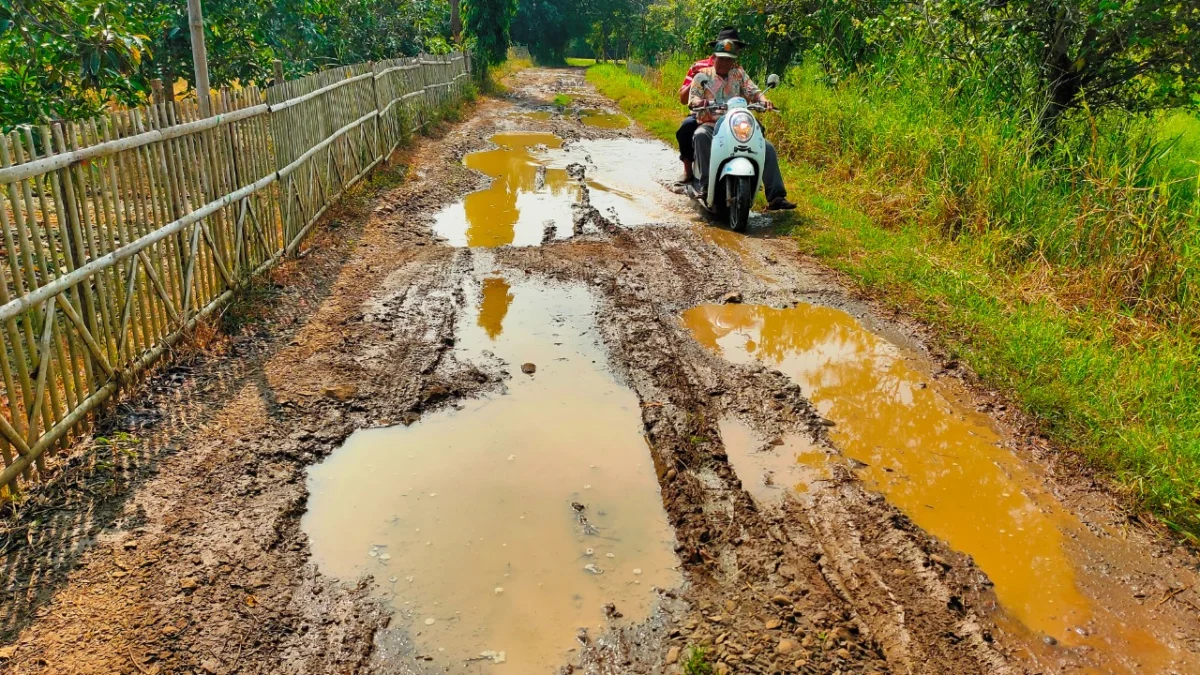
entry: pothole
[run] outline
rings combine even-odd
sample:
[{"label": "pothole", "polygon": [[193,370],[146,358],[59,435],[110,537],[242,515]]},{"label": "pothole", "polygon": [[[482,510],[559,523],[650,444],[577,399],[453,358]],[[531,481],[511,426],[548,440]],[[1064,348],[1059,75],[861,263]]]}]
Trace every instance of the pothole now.
[{"label": "pothole", "polygon": [[789,492],[806,493],[815,482],[832,479],[832,467],[843,459],[839,456],[831,454],[816,446],[802,436],[791,434],[769,439],[762,438],[749,426],[735,419],[726,419],[719,422],[721,438],[730,461],[743,482],[743,486],[757,502],[770,503],[779,501]]},{"label": "pothole", "polygon": [[623,115],[604,111],[597,109],[583,109],[578,112],[578,118],[584,125],[602,129],[615,130],[626,128],[630,126],[630,122],[628,118]]},{"label": "pothole", "polygon": [[[1037,659],[1055,660],[1055,650],[1066,649],[1102,665],[1105,672],[1161,672],[1178,655],[1139,622],[1143,610],[1136,606],[1120,608],[1123,619],[1083,594],[1077,584],[1077,569],[1064,546],[1064,532],[1083,537],[1086,530],[1036,485],[1037,481],[1021,461],[1000,445],[1001,439],[985,416],[964,408],[947,386],[910,365],[899,348],[875,335],[844,311],[804,304],[788,309],[733,304],[697,306],[682,318],[698,342],[735,363],[762,362],[793,377],[822,415],[834,423],[830,439],[854,464],[865,485],[880,492],[923,529],[971,556],[990,579],[1015,633],[1025,635]],[[731,458],[739,446],[757,447],[734,425],[721,428],[733,438]]]},{"label": "pothole", "polygon": [[[602,181],[590,176],[579,161],[584,155],[564,146],[563,140],[551,133],[499,133],[490,139],[496,148],[468,154],[463,161],[467,166],[494,179],[487,188],[468,194],[463,200],[442,210],[435,218],[434,232],[456,247],[537,246],[548,240],[568,238],[575,233],[573,205],[591,206],[616,224],[633,225],[651,222],[645,209],[649,202],[632,194],[617,182]],[[583,171],[571,171],[572,164],[583,167]]]},{"label": "pothole", "polygon": [[396,611],[393,626],[407,632],[414,656],[430,660],[439,672],[480,672],[480,666],[505,661],[509,672],[551,672],[569,661],[579,628],[602,629],[614,621],[639,623],[650,615],[656,601],[655,589],[679,584],[673,537],[644,437],[636,396],[609,373],[593,319],[595,304],[586,287],[511,280],[496,273],[467,288],[471,306],[458,323],[457,359],[511,372],[505,394],[463,402],[461,408],[428,415],[411,426],[359,431],[309,474],[309,510],[301,520],[320,570],[348,582],[372,574],[376,593]]}]

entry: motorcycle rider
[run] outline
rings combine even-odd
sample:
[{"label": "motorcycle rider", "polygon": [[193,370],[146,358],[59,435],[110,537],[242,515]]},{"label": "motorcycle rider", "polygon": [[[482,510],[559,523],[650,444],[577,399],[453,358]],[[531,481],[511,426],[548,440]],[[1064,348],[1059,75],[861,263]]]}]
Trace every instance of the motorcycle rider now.
[{"label": "motorcycle rider", "polygon": [[[703,200],[707,189],[710,154],[716,117],[703,107],[711,104],[724,105],[730,98],[741,97],[752,103],[759,103],[772,110],[774,106],[737,63],[737,50],[739,43],[736,29],[725,29],[718,35],[713,55],[714,64],[699,70],[690,83],[688,106],[694,110],[699,126],[693,136],[694,161],[699,163],[701,177],[697,196]],[[762,175],[769,210],[784,210],[796,208],[796,204],[787,200],[787,192],[779,168],[776,150],[768,139]]]}]

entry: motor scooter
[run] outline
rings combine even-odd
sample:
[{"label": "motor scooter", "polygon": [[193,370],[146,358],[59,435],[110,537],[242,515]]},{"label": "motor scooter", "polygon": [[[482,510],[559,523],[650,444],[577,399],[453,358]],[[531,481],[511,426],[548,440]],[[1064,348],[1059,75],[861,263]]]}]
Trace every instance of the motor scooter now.
[{"label": "motor scooter", "polygon": [[[696,112],[704,111],[718,118],[715,124],[709,161],[708,182],[703,198],[697,188],[702,174],[698,164],[693,167],[695,182],[687,188],[688,194],[716,217],[727,221],[733,231],[743,232],[747,229],[750,210],[755,196],[762,187],[762,174],[766,156],[766,140],[762,128],[753,113],[769,110],[765,105],[748,103],[743,97],[733,97],[723,105],[713,104],[692,109]],[[768,91],[779,84],[779,76],[772,74],[767,79]]]}]

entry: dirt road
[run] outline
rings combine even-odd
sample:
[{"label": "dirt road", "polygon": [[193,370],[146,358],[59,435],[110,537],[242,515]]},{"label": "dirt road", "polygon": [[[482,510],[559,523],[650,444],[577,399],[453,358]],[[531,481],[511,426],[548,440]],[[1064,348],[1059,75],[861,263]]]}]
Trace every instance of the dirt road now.
[{"label": "dirt road", "polygon": [[[407,176],[346,204],[304,254],[225,318],[233,334],[155,379],[149,399],[123,405],[105,425],[106,444],[66,472],[68,487],[30,501],[5,523],[2,668],[11,673],[675,672],[698,645],[716,673],[1200,673],[1196,558],[1128,518],[1068,457],[1058,456],[1002,398],[975,385],[967,365],[924,348],[921,329],[851,293],[775,231],[804,222],[758,217],[750,237],[704,223],[684,200],[660,186],[676,169],[672,152],[626,124],[573,70],[528,70],[514,76],[508,97],[481,101],[467,119],[401,157]],[[573,97],[565,114],[549,103],[559,93]]]}]

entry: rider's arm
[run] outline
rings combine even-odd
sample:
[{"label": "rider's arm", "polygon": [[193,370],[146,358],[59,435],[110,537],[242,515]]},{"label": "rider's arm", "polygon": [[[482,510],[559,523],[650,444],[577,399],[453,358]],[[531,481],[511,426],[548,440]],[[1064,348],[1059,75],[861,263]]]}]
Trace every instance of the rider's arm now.
[{"label": "rider's arm", "polygon": [[691,84],[696,74],[703,68],[698,61],[690,67],[679,90],[678,95],[679,100],[682,105],[688,105],[690,93]]},{"label": "rider's arm", "polygon": [[705,105],[708,93],[705,87],[707,80],[705,77],[696,77],[692,79],[689,90],[688,107],[692,109]]},{"label": "rider's arm", "polygon": [[744,75],[743,90],[744,96],[748,101],[765,105],[769,103],[763,92],[752,80],[748,75]]}]

